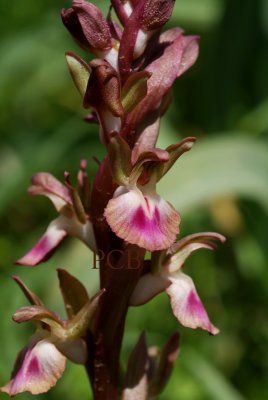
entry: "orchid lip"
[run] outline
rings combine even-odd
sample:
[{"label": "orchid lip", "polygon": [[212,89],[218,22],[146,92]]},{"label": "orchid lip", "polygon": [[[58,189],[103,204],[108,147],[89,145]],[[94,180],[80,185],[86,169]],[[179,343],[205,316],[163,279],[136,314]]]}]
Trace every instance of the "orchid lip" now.
[{"label": "orchid lip", "polygon": [[105,215],[109,225],[116,234],[127,242],[132,243],[151,251],[159,250],[167,248],[175,241],[176,235],[179,231],[179,215],[170,204],[157,195],[151,196],[144,196],[140,190],[136,187],[135,189],[127,191],[110,200],[105,211]]}]

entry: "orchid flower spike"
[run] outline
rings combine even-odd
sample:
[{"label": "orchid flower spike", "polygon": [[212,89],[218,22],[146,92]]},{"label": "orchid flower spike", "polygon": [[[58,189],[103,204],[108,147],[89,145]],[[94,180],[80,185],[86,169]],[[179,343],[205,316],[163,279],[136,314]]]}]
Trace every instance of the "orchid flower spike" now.
[{"label": "orchid flower spike", "polygon": [[200,328],[206,330],[213,335],[217,334],[219,331],[210,321],[206,311],[198,295],[194,284],[191,278],[181,271],[183,264],[193,251],[204,248],[213,250],[216,247],[214,241],[224,242],[225,238],[221,234],[210,232],[204,232],[187,236],[174,244],[169,250],[153,253],[151,261],[151,272],[147,273],[140,278],[130,300],[130,305],[137,306],[145,303],[162,291],[166,291],[170,299],[172,311],[174,315],[182,325],[193,329]]},{"label": "orchid flower spike", "polygon": [[80,239],[93,251],[96,247],[94,235],[89,212],[89,200],[90,194],[89,183],[86,171],[87,164],[85,160],[81,160],[80,169],[78,173],[78,188],[72,187],[70,183],[69,174],[65,173],[66,185],[64,185],[56,179],[53,175],[43,172],[35,174],[31,180],[32,184],[28,190],[31,195],[44,195],[50,199],[60,215],[50,223],[45,233],[33,248],[25,255],[15,262],[18,264],[34,266],[48,259],[64,238],[68,235],[74,236]]},{"label": "orchid flower spike", "polygon": [[92,300],[88,299],[84,305],[71,320],[62,320],[56,314],[45,307],[40,300],[18,277],[13,277],[21,288],[31,304],[31,306],[20,308],[13,316],[13,320],[18,323],[32,321],[36,326],[36,332],[31,336],[27,345],[18,355],[15,364],[10,381],[4,386],[0,388],[0,391],[4,392],[12,396],[27,391],[33,394],[38,394],[46,392],[53,386],[62,375],[65,369],[66,363],[66,357],[74,363],[85,364],[88,356],[86,343],[83,337],[97,308],[99,299],[103,292],[101,292]]},{"label": "orchid flower spike", "polygon": [[134,154],[130,149],[127,143],[119,135],[114,135],[111,139],[109,147],[110,162],[114,180],[119,186],[116,190],[113,197],[108,203],[104,213],[108,223],[115,234],[129,243],[137,245],[150,251],[163,250],[171,246],[179,232],[179,228],[180,216],[170,203],[166,201],[156,193],[156,183],[171,167],[178,157],[191,148],[196,138],[188,138],[177,144],[170,146],[165,150],[153,148],[140,154],[137,159],[133,159]]}]

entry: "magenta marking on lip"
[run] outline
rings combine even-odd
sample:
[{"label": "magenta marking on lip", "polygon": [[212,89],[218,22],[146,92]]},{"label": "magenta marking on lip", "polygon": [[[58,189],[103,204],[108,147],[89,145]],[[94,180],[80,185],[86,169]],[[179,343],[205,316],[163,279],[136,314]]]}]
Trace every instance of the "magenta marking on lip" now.
[{"label": "magenta marking on lip", "polygon": [[35,357],[33,357],[30,362],[28,368],[28,372],[30,375],[34,375],[35,376],[39,374],[40,374],[39,364],[37,358]]},{"label": "magenta marking on lip", "polygon": [[206,320],[207,323],[207,315],[202,304],[200,300],[194,291],[192,290],[189,295],[188,300],[188,306],[190,309],[191,313],[197,314],[198,316],[199,317]]},{"label": "magenta marking on lip", "polygon": [[162,234],[162,230],[160,224],[160,217],[158,209],[156,207],[152,218],[147,217],[142,207],[139,207],[135,213],[134,216],[133,221],[133,225],[138,231],[143,233],[147,235],[151,235],[154,237],[157,235]]}]

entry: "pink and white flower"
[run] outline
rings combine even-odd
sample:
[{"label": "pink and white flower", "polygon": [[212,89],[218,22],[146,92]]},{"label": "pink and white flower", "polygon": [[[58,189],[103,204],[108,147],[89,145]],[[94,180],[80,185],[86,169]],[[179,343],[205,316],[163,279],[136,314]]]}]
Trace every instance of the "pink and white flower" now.
[{"label": "pink and white flower", "polygon": [[[19,285],[30,302],[31,306],[20,308],[13,316],[13,320],[19,323],[31,321],[36,325],[36,332],[31,337],[26,347],[18,354],[12,374],[11,379],[6,385],[0,388],[0,391],[4,392],[12,396],[27,391],[33,394],[38,394],[46,392],[55,385],[64,372],[67,358],[76,363],[81,364],[85,364],[88,355],[87,348],[84,336],[97,306],[99,298],[103,291],[98,294],[94,299],[88,300],[72,319],[66,320],[62,320],[52,311],[44,307],[40,299],[32,292],[28,288],[18,277],[13,277]],[[74,277],[68,278],[74,280]]]},{"label": "pink and white flower", "polygon": [[75,236],[84,242],[87,246],[93,250],[96,248],[92,224],[90,219],[89,210],[89,184],[86,172],[85,173],[86,164],[85,160],[81,160],[80,170],[78,174],[78,189],[73,188],[70,183],[68,174],[65,175],[66,179],[66,185],[64,185],[51,174],[44,172],[38,173],[31,178],[32,185],[27,189],[31,195],[44,195],[50,199],[60,215],[50,223],[46,231],[34,247],[25,255],[15,262],[18,264],[34,266],[48,259],[67,235]]},{"label": "pink and white flower", "polygon": [[14,396],[19,393],[27,391],[33,394],[43,393],[47,391],[56,384],[57,380],[61,377],[65,369],[66,363],[66,358],[59,351],[53,343],[48,339],[44,332],[40,331],[32,336],[27,346],[18,354],[11,380],[4,386],[0,390],[6,393],[10,396]]},{"label": "pink and white flower", "polygon": [[199,297],[192,279],[181,270],[185,261],[191,253],[199,249],[205,248],[211,250],[215,248],[215,244],[210,241],[217,240],[223,243],[225,239],[222,235],[210,232],[206,232],[187,236],[173,245],[169,250],[153,253],[151,263],[152,271],[143,275],[140,279],[133,293],[130,301],[130,305],[137,306],[145,303],[159,293],[165,291],[169,296],[172,310],[174,315],[182,325],[193,329],[200,328],[206,330],[213,335],[217,334],[219,331],[210,321],[206,311]]},{"label": "pink and white flower", "polygon": [[161,250],[170,247],[175,240],[179,230],[180,217],[178,213],[171,204],[166,201],[156,193],[156,183],[171,167],[178,157],[191,148],[196,138],[188,138],[184,140],[176,145],[170,146],[165,150],[153,148],[136,156],[130,149],[125,141],[119,135],[114,135],[111,139],[109,149],[110,161],[114,179],[119,185],[112,198],[108,203],[104,214],[109,225],[116,235],[128,242],[151,251]]}]

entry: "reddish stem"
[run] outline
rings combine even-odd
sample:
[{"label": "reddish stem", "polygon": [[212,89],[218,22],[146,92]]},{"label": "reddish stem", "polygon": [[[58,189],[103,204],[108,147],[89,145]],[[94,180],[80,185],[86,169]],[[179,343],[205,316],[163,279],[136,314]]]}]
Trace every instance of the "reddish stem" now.
[{"label": "reddish stem", "polygon": [[115,189],[111,173],[108,159],[106,158],[101,165],[95,180],[92,194],[91,209],[96,239],[99,251],[101,249],[100,274],[101,288],[106,287],[106,292],[101,301],[97,320],[95,322],[93,336],[88,336],[88,344],[90,356],[87,365],[87,369],[92,385],[94,396],[94,400],[117,400],[120,392],[119,387],[120,354],[129,299],[142,271],[145,251],[137,246],[131,245],[127,245],[113,234],[103,216],[104,210]]}]

